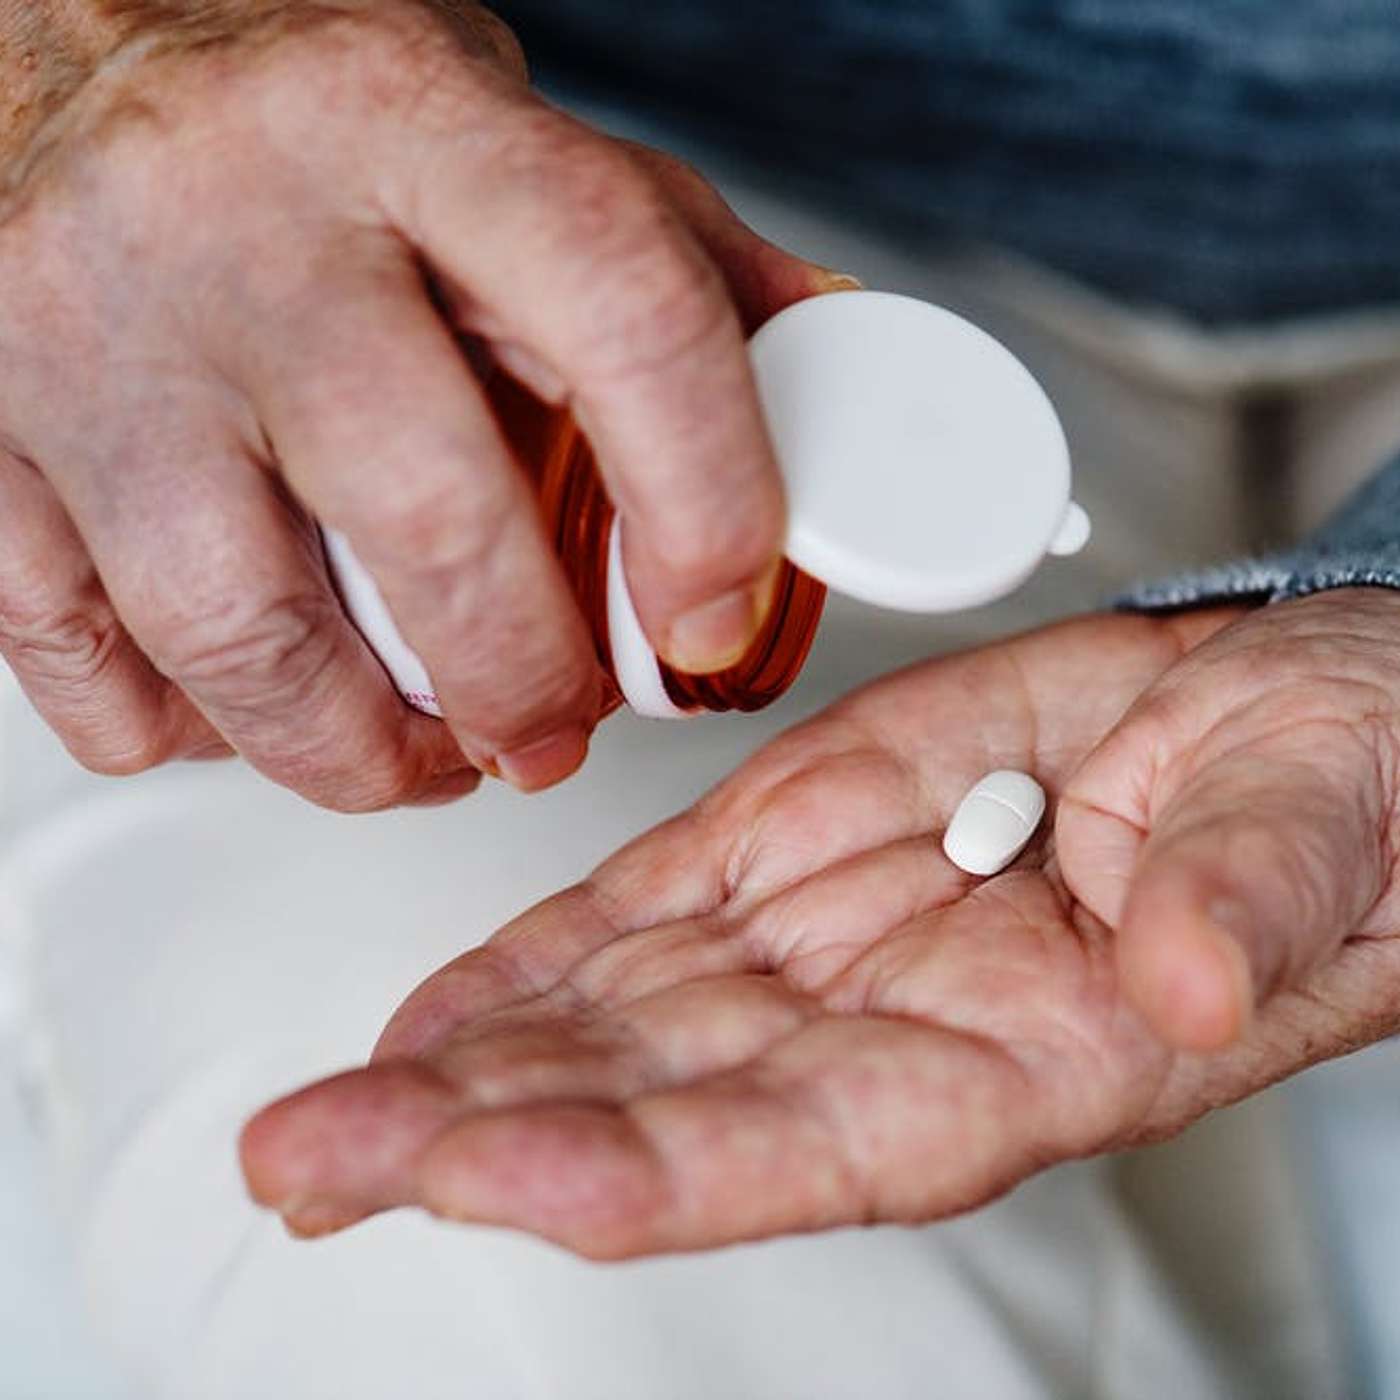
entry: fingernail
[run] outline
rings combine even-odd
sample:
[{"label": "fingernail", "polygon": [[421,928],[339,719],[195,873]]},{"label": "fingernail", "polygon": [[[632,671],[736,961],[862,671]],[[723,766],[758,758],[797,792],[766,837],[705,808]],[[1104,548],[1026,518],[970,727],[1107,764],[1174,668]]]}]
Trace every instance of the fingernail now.
[{"label": "fingernail", "polygon": [[1233,978],[1240,992],[1242,1003],[1252,1012],[1257,999],[1266,993],[1267,987],[1259,985],[1258,972],[1250,955],[1254,934],[1253,921],[1247,908],[1235,899],[1216,899],[1207,906],[1207,916],[1221,936],[1222,950],[1228,957]]},{"label": "fingernail", "polygon": [[822,273],[822,291],[827,292],[834,292],[852,290],[865,290],[865,284],[854,275],[826,269]]},{"label": "fingernail", "polygon": [[295,1238],[312,1239],[336,1232],[360,1221],[370,1213],[361,1208],[350,1207],[320,1200],[308,1199],[286,1204],[281,1212],[284,1226]]},{"label": "fingernail", "polygon": [[501,777],[522,792],[534,792],[558,783],[576,771],[586,758],[589,744],[589,733],[581,726],[567,726],[546,737],[517,749],[497,755],[495,762]]},{"label": "fingernail", "polygon": [[758,578],[745,587],[724,594],[680,615],[670,628],[667,658],[677,669],[694,674],[709,674],[726,669],[739,661],[752,643],[766,618],[772,602],[780,561],[774,560]]},{"label": "fingernail", "polygon": [[1219,1052],[1237,1041],[1250,1025],[1254,1012],[1255,992],[1248,956],[1237,932],[1240,910],[1212,904],[1205,912],[1206,918],[1189,927],[1195,936],[1180,943],[1179,956],[1164,986],[1169,1012],[1176,1029],[1175,1042],[1184,1048],[1203,1053]]}]

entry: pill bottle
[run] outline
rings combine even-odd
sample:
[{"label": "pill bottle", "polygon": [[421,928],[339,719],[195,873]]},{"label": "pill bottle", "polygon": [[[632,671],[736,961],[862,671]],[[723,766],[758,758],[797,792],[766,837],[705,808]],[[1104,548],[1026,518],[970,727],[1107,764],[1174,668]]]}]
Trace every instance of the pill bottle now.
[{"label": "pill bottle", "polygon": [[[760,709],[778,699],[798,677],[816,636],[828,587],[879,607],[930,613],[973,607],[1014,591],[1049,554],[1073,554],[1088,540],[1088,517],[1070,498],[1070,457],[1057,414],[1030,372],[992,337],[949,311],[911,298],[882,292],[842,291],[795,304],[768,321],[749,342],[755,380],[788,498],[789,532],[768,616],[747,652],[734,666],[709,676],[680,673],[656,657],[640,626],[626,581],[619,525],[587,440],[566,411],[545,406],[503,374],[488,378],[486,388],[504,434],[535,488],[546,528],[593,638],[605,681],[606,710],[622,704],[651,719]],[[342,535],[324,531],[328,560],[347,610],[408,701],[428,713],[442,713],[422,662],[402,640],[375,585]]]},{"label": "pill bottle", "polygon": [[647,713],[754,711],[769,705],[788,689],[801,670],[816,637],[827,589],[786,559],[780,561],[768,615],[752,643],[737,663],[720,672],[703,675],[680,672],[656,657],[647,644],[626,589],[621,560],[621,533],[587,439],[565,410],[545,410],[509,380],[492,392],[494,406],[518,459],[534,479],[545,526],[591,633],[604,679],[606,710],[623,702],[625,689]]}]

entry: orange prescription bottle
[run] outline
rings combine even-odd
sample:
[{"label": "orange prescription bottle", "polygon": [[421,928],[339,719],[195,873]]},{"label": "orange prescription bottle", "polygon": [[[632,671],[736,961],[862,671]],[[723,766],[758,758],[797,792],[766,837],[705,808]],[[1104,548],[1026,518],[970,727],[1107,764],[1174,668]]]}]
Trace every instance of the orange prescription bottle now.
[{"label": "orange prescription bottle", "polygon": [[[592,634],[605,679],[605,713],[625,700],[617,671],[628,663],[614,652],[623,625],[633,639],[641,635],[628,597],[619,597],[621,564],[614,510],[606,494],[589,444],[566,411],[551,410],[542,424],[539,406],[508,380],[491,391],[494,404],[520,461],[534,477],[546,527]],[[681,712],[756,711],[778,699],[797,678],[815,638],[825,602],[826,587],[785,560],[780,564],[770,613],[752,645],[734,666],[715,674],[697,675],[677,671],[656,657],[655,667],[665,698],[657,697],[664,710],[667,699]]]},{"label": "orange prescription bottle", "polygon": [[[502,374],[486,386],[504,431],[536,489],[546,526],[593,637],[607,684],[606,709],[623,703],[654,719],[765,707],[796,680],[815,638],[828,586],[875,606],[930,613],[976,606],[1013,591],[1048,553],[1073,554],[1088,540],[1088,520],[1070,498],[1070,457],[1054,408],[1029,372],[997,341],[953,313],[911,298],[881,292],[844,291],[795,304],[762,326],[749,345],[755,380],[788,496],[789,534],[770,613],[749,651],[730,669],[705,677],[677,672],[655,656],[638,623],[623,571],[619,529],[587,441],[566,411],[547,408]],[[342,536],[326,530],[327,556],[347,610],[408,701],[428,713],[442,713],[421,660],[404,644],[373,581]]]}]

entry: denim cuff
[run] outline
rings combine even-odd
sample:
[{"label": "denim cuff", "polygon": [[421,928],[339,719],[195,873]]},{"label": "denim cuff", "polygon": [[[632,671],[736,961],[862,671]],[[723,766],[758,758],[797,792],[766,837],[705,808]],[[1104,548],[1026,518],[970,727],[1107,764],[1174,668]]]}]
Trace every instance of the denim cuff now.
[{"label": "denim cuff", "polygon": [[1138,585],[1112,602],[1120,610],[1166,612],[1233,602],[1273,603],[1342,587],[1376,586],[1400,589],[1400,461],[1398,457],[1359,491],[1333,517],[1294,549],[1181,573],[1163,580]]}]

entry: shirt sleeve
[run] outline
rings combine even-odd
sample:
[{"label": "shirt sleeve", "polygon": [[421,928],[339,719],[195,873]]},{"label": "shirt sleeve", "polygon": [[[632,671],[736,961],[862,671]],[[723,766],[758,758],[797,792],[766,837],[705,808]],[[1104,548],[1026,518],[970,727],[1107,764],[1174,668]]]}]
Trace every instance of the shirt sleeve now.
[{"label": "shirt sleeve", "polygon": [[1343,587],[1373,586],[1400,589],[1400,457],[1395,458],[1351,498],[1331,519],[1293,548],[1190,571],[1137,586],[1113,601],[1118,609],[1132,611],[1166,612],[1233,602],[1271,603]]}]

